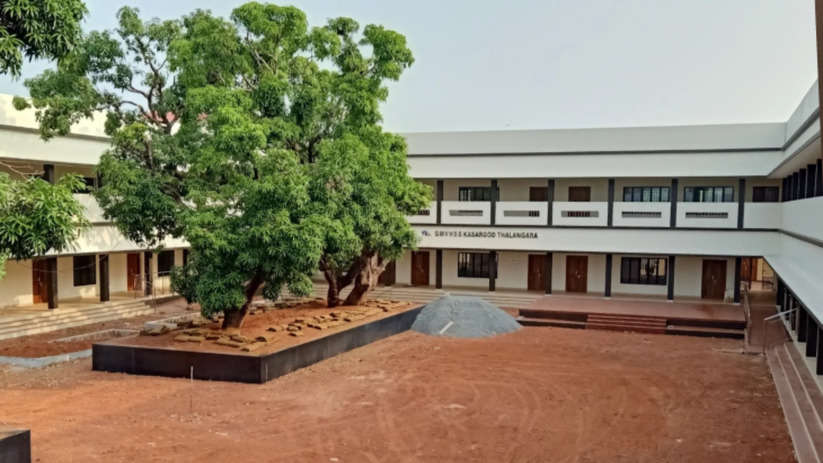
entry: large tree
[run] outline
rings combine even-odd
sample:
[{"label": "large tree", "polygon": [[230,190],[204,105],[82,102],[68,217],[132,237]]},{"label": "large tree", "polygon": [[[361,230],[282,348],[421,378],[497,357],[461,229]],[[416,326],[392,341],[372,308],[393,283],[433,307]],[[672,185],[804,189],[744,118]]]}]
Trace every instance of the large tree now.
[{"label": "large tree", "polygon": [[106,131],[112,136],[112,147],[97,167],[104,180],[97,198],[128,238],[155,246],[167,236],[183,236],[191,245],[193,258],[185,272],[189,296],[200,303],[204,313],[226,312],[225,327],[240,325],[254,294],[262,286],[267,297],[275,299],[285,285],[296,294],[307,294],[311,287],[310,277],[319,267],[336,288],[329,305],[338,304],[337,290],[348,283],[356,283],[354,294],[365,294],[387,262],[415,243],[413,233],[403,217],[425,206],[429,191],[408,176],[403,140],[380,129],[379,103],[387,98],[386,79],[396,79],[413,60],[402,35],[378,26],[367,26],[360,35],[357,23],[347,17],[330,20],[326,26],[309,28],[302,10],[252,2],[234,10],[229,21],[199,10],[179,21],[142,21],[135,9],[121,8],[116,32],[91,32],[59,67],[27,82],[44,137],[65,134],[72,123],[96,110],[107,111]]},{"label": "large tree", "polygon": [[69,51],[81,34],[81,22],[87,11],[82,0],[0,0],[0,74],[11,74],[16,76],[20,74],[24,56],[30,59],[36,58],[59,59]]}]

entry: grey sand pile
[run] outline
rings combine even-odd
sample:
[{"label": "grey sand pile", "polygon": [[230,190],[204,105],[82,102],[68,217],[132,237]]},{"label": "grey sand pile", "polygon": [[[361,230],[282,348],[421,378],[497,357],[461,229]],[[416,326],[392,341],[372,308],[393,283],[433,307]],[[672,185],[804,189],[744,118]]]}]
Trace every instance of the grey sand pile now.
[{"label": "grey sand pile", "polygon": [[446,295],[428,304],[423,308],[410,329],[429,335],[463,338],[482,338],[516,331],[522,328],[518,322],[510,315],[487,301],[475,297]]}]

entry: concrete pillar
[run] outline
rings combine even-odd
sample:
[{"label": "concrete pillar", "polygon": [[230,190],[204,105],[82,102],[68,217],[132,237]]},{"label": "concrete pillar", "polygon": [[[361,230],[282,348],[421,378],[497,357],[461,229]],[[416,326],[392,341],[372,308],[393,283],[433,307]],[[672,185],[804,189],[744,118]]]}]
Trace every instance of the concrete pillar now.
[{"label": "concrete pillar", "polygon": [[744,215],[745,207],[746,185],[746,181],[744,178],[740,178],[738,188],[738,206],[737,229],[744,229]]},{"label": "concrete pillar", "polygon": [[817,341],[816,354],[816,375],[823,375],[823,355],[821,355],[823,352],[823,333],[820,326],[818,326]]},{"label": "concrete pillar", "polygon": [[144,268],[145,290],[144,295],[148,296],[152,295],[153,291],[152,268],[153,253],[150,251],[144,251]]},{"label": "concrete pillar", "polygon": [[777,280],[776,303],[779,311],[783,311],[785,307],[785,300],[784,302],[785,294],[785,287],[782,279],[778,278]]},{"label": "concrete pillar", "polygon": [[58,279],[57,258],[54,257],[46,259],[46,264],[47,274],[46,278],[47,296],[48,308],[53,309],[58,308]]},{"label": "concrete pillar", "polygon": [[545,284],[545,294],[552,294],[552,284],[553,256],[552,252],[546,252],[544,264]]},{"label": "concrete pillar", "polygon": [[795,200],[800,199],[799,192],[799,173],[795,171],[792,175],[792,199]]},{"label": "concrete pillar", "polygon": [[798,195],[798,199],[803,199],[806,197],[807,185],[807,173],[805,168],[801,168],[799,171]]},{"label": "concrete pillar", "polygon": [[496,224],[496,204],[498,200],[498,179],[492,179],[490,185],[491,189],[490,222],[491,226]]},{"label": "concrete pillar", "polygon": [[612,261],[613,257],[612,254],[606,254],[605,276],[605,280],[604,297],[611,297],[612,275]]},{"label": "concrete pillar", "polygon": [[676,228],[677,207],[678,195],[679,181],[677,178],[673,178],[671,182],[670,199],[671,204],[670,217],[670,228]]},{"label": "concrete pillar", "polygon": [[548,179],[547,184],[547,218],[547,226],[551,227],[553,224],[553,204],[554,200],[555,180],[553,179]]},{"label": "concrete pillar", "polygon": [[815,196],[823,196],[823,159],[817,159],[816,164],[816,187]]},{"label": "concrete pillar", "polygon": [[109,258],[109,254],[102,254],[98,256],[99,264],[99,298],[100,302],[105,302],[110,300],[110,281]]},{"label": "concrete pillar", "polygon": [[670,255],[668,258],[667,273],[668,278],[667,283],[667,299],[671,302],[674,298],[674,293],[675,289],[674,285],[675,281],[675,265],[676,261],[674,255]]},{"label": "concrete pillar", "polygon": [[497,251],[489,251],[489,279],[488,289],[491,293],[496,290],[497,264]]},{"label": "concrete pillar", "polygon": [[782,181],[781,202],[785,202],[789,200],[788,196],[789,192],[789,181],[788,177],[784,177]]},{"label": "concrete pillar", "polygon": [[805,353],[807,357],[814,357],[817,352],[817,336],[819,329],[817,324],[815,320],[809,316],[807,322],[807,327],[806,346]]},{"label": "concrete pillar", "polygon": [[442,270],[443,268],[443,253],[442,249],[435,249],[435,261],[436,265],[435,272],[435,277],[436,283],[435,285],[437,289],[441,289],[443,286]]},{"label": "concrete pillar", "polygon": [[734,267],[734,277],[733,300],[734,303],[740,303],[741,299],[741,277],[742,257],[736,257]]},{"label": "concrete pillar", "polygon": [[817,177],[816,168],[816,164],[809,164],[806,169],[807,173],[807,187],[805,197],[810,198],[816,196],[816,185]]},{"label": "concrete pillar", "polygon": [[442,207],[441,207],[443,199],[444,193],[444,181],[440,179],[436,181],[436,224],[441,226],[442,220]]},{"label": "concrete pillar", "polygon": [[615,179],[611,177],[608,181],[608,194],[607,223],[607,227],[613,227],[613,212],[615,189]]}]

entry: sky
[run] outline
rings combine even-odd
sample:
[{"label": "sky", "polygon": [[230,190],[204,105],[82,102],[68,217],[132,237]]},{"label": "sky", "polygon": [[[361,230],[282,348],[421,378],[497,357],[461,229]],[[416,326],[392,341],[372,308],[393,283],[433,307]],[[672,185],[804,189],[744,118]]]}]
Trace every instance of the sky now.
[{"label": "sky", "polygon": [[[285,2],[305,10],[311,25],[322,25],[329,18],[348,15],[362,24],[379,24],[405,34],[416,61],[390,89],[389,99],[382,107],[386,129],[401,132],[428,131],[530,129],[763,122],[785,121],[817,77],[813,0],[312,0]],[[174,19],[199,7],[227,17],[243,0],[86,0],[90,12],[84,24],[87,30],[114,28],[116,10],[123,5],[137,6],[145,18]],[[0,93],[27,94],[23,81],[0,75]],[[44,62],[26,63],[23,76],[34,76],[52,65]]]}]

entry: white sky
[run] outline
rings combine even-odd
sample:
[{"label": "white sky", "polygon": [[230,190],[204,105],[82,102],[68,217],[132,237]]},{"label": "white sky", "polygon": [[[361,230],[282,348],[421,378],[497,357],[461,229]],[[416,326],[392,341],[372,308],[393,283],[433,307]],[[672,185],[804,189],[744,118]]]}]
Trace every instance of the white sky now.
[{"label": "white sky", "polygon": [[[364,24],[377,23],[405,34],[417,61],[391,89],[389,100],[383,110],[386,128],[396,131],[488,130],[785,121],[816,78],[813,0],[413,0],[299,0],[291,2],[307,12],[311,25],[319,25],[332,16],[350,16]],[[133,0],[127,4],[139,7],[144,17],[174,18],[200,7],[227,16],[242,0]],[[113,28],[120,0],[86,0],[90,13],[85,26],[90,29]],[[0,93],[26,94],[23,83],[0,75]],[[48,63],[28,63],[23,70],[27,77],[41,72]]]}]

